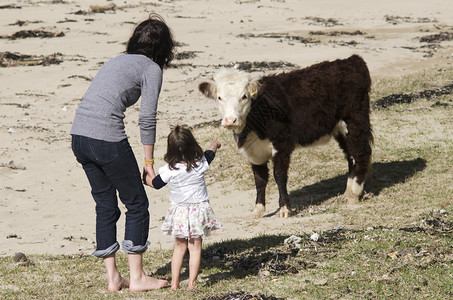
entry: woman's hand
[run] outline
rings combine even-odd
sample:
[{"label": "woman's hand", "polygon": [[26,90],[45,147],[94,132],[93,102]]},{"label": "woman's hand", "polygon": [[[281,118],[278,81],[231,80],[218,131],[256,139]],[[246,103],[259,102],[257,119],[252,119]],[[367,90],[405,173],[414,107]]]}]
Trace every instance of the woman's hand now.
[{"label": "woman's hand", "polygon": [[152,184],[152,181],[156,176],[154,169],[152,166],[145,166],[143,169],[143,177],[142,175],[143,184],[154,188]]},{"label": "woman's hand", "polygon": [[153,166],[154,161],[153,157],[154,149],[154,144],[143,144],[144,149],[145,161],[145,165],[143,169],[143,174],[142,176],[143,184],[146,185],[150,186],[154,188],[152,185],[152,181],[156,176]]}]

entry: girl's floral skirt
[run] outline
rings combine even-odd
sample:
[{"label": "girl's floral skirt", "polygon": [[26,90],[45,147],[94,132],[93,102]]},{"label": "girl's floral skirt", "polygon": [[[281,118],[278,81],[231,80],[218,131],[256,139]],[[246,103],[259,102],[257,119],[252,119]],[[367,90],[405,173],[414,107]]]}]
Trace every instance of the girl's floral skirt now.
[{"label": "girl's floral skirt", "polygon": [[201,237],[202,238],[209,235],[211,230],[213,230],[223,227],[218,221],[208,201],[191,204],[180,204],[171,206],[168,210],[162,225],[161,228],[164,234],[179,238],[184,238],[188,239]]}]

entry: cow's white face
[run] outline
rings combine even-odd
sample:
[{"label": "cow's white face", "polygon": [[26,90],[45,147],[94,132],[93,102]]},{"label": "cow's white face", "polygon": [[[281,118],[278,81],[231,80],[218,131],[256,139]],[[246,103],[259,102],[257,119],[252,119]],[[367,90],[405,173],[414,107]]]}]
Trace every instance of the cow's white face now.
[{"label": "cow's white face", "polygon": [[219,110],[222,116],[221,125],[228,129],[233,130],[238,133],[242,131],[245,125],[246,117],[250,110],[252,97],[258,92],[258,83],[254,80],[250,80],[250,76],[246,73],[235,69],[222,69],[214,77],[215,83],[204,82],[199,85],[199,90],[205,95],[210,98],[217,99]]}]

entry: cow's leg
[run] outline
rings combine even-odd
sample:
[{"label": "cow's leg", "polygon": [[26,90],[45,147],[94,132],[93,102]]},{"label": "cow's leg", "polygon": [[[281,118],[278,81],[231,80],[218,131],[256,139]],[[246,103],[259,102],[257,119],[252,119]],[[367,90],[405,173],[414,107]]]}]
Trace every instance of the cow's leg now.
[{"label": "cow's leg", "polygon": [[368,122],[360,123],[355,123],[351,121],[347,123],[348,132],[345,136],[341,135],[336,138],[344,152],[348,163],[348,168],[349,170],[346,190],[343,196],[348,203],[358,203],[360,195],[362,194],[365,180],[369,166],[371,163],[371,148],[372,136],[370,127]]},{"label": "cow's leg", "polygon": [[291,210],[291,206],[287,189],[288,171],[290,163],[290,154],[279,152],[277,152],[273,158],[274,168],[274,177],[278,187],[279,193],[279,205],[280,209],[279,213],[280,217],[284,217],[287,218],[290,214]]},{"label": "cow's leg", "polygon": [[269,172],[268,167],[266,163],[262,165],[256,165],[252,164],[252,168],[254,176],[257,194],[256,199],[256,203],[251,215],[252,218],[262,218],[264,214],[265,210],[265,194],[269,176]]}]

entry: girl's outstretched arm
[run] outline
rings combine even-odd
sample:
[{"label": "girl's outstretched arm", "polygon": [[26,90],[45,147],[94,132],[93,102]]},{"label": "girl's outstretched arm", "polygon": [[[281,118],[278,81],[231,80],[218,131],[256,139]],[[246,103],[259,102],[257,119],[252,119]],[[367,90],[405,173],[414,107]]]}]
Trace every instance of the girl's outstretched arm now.
[{"label": "girl's outstretched arm", "polygon": [[212,164],[210,163],[214,160],[217,149],[221,147],[221,145],[219,141],[218,143],[218,138],[215,138],[211,143],[209,149],[204,152],[204,156],[206,157],[208,164]]},{"label": "girl's outstretched arm", "polygon": [[213,151],[214,153],[221,147],[221,143],[219,141],[218,143],[218,138],[215,138],[211,143],[209,148],[207,149]]}]

